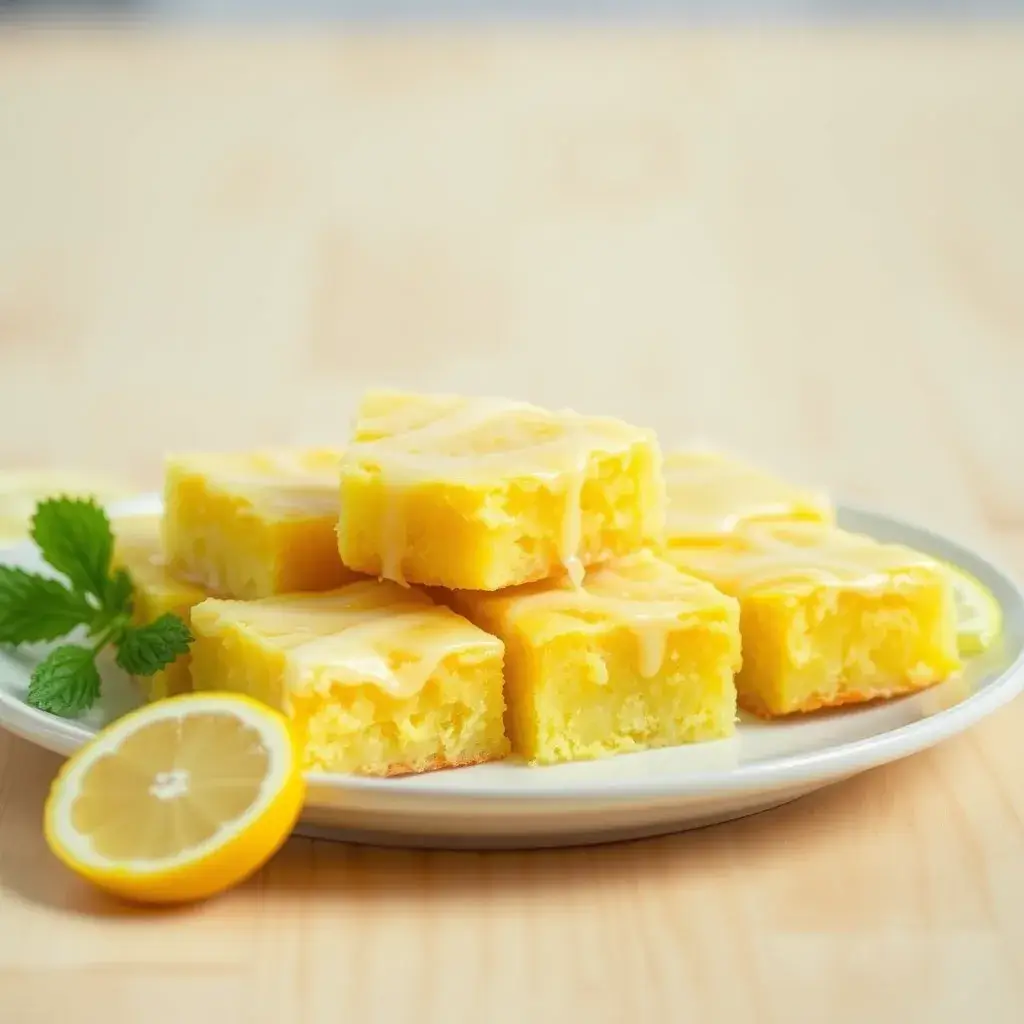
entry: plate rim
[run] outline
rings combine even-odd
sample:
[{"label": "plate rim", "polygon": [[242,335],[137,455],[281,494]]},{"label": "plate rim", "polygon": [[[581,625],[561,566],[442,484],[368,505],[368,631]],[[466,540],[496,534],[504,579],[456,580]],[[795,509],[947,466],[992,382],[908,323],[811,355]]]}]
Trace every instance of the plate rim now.
[{"label": "plate rim", "polygon": [[[1010,664],[992,682],[949,707],[884,732],[823,748],[727,768],[713,768],[692,774],[670,774],[637,780],[579,779],[536,790],[512,789],[507,782],[479,784],[467,789],[453,789],[442,772],[388,779],[312,771],[305,773],[311,795],[317,788],[366,797],[456,800],[462,804],[499,802],[505,805],[524,803],[537,807],[576,802],[634,803],[640,801],[691,798],[743,793],[755,788],[773,789],[820,779],[838,779],[913,755],[969,729],[1017,697],[1024,688],[1024,647],[1023,643]],[[915,534],[954,555],[957,565],[968,570],[990,588],[1010,596],[1019,614],[1024,617],[1024,591],[1014,576],[978,552],[955,539],[892,514],[844,502],[836,502],[837,514],[884,521],[899,530]],[[35,709],[0,689],[0,726],[34,744],[66,757],[96,734],[89,727]],[[160,494],[148,493],[107,505],[111,515],[146,515],[160,510]],[[30,539],[0,547],[0,562],[33,549]],[[1005,616],[1008,605],[1004,597],[999,600]],[[532,773],[545,768],[522,766]]]}]

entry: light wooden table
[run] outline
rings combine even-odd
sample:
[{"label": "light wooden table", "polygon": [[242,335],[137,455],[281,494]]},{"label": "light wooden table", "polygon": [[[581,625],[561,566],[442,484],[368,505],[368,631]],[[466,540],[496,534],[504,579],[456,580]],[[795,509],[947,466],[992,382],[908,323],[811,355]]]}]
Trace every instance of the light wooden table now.
[{"label": "light wooden table", "polygon": [[[659,428],[667,442],[703,435],[852,498],[921,520],[1024,568],[1024,34],[995,27],[984,30],[747,34],[501,32],[475,36],[150,38],[27,34],[0,37],[0,466],[88,470],[154,486],[163,449],[342,439],[357,395],[368,383],[500,393],[631,417]],[[256,881],[202,908],[157,915],[125,910],[94,894],[54,864],[40,838],[40,806],[57,758],[0,736],[0,1017],[6,1022],[288,1024],[620,1021],[1022,1021],[1024,1013],[1024,706],[1020,703],[946,746],[749,821],[665,840],[583,851],[504,855],[384,852],[294,840]]]}]

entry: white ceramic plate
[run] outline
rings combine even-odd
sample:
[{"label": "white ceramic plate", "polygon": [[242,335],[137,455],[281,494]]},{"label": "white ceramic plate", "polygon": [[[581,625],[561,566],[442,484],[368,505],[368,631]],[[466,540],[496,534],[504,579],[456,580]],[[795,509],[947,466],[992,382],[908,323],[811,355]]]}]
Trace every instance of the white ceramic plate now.
[{"label": "white ceramic plate", "polygon": [[[945,538],[879,514],[842,506],[839,517],[847,528],[923,550],[966,569],[991,589],[1003,607],[1005,627],[1000,643],[967,666],[961,678],[916,695],[875,706],[819,714],[795,721],[772,723],[743,719],[735,739],[624,756],[602,761],[538,768],[509,761],[418,776],[386,780],[311,773],[307,805],[299,831],[305,834],[373,843],[461,848],[529,847],[583,844],[670,832],[723,821],[767,809],[870,768],[916,753],[968,728],[1018,694],[1024,685],[1024,598],[1015,583],[988,562]],[[129,681],[112,666],[105,666],[103,702],[80,721],[66,721],[28,707],[22,700],[39,650],[0,651],[0,724],[25,739],[63,755],[74,751],[103,724],[138,702]],[[0,553],[0,561],[38,570],[43,566],[33,545],[25,544]],[[160,500],[150,496],[113,507],[116,515],[158,512]]]}]

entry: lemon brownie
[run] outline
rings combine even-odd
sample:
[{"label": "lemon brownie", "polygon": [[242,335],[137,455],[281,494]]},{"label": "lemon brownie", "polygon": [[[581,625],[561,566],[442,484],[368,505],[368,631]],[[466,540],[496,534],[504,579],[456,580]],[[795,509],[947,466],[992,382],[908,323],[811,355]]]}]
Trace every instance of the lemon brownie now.
[{"label": "lemon brownie", "polygon": [[173,573],[222,596],[246,599],[298,591],[321,591],[336,587],[357,578],[340,560],[335,533],[338,510],[339,450],[310,449],[170,456],[167,460],[165,480],[165,539],[168,562]]},{"label": "lemon brownie", "polygon": [[585,566],[632,551],[661,536],[664,522],[664,493],[660,453],[654,433],[614,419],[547,411],[524,403],[495,399],[374,392],[365,397],[357,418],[354,438],[341,461],[341,511],[337,536],[342,560],[353,569],[401,582],[490,591],[565,572],[578,581]]},{"label": "lemon brownie", "polygon": [[[133,619],[140,624],[152,621],[167,613],[173,613],[188,624],[192,608],[209,595],[201,588],[175,579],[167,570],[161,542],[160,518],[156,516],[130,516],[114,519],[112,525],[115,536],[113,565],[128,571],[133,583]],[[152,701],[191,690],[190,655],[186,653],[160,671],[149,677],[138,677],[136,681],[146,698]]]},{"label": "lemon brownie", "polygon": [[774,716],[890,697],[918,690],[945,679],[959,668],[954,597],[949,577],[935,560],[901,546],[882,543],[819,523],[755,523],[737,528],[728,539],[674,546],[667,556],[681,569],[706,579],[741,602],[743,666],[736,679],[740,706],[763,716]]},{"label": "lemon brownie", "polygon": [[503,725],[502,644],[448,608],[435,604],[422,592],[393,583],[367,580],[324,593],[284,595],[247,602],[211,599],[192,610],[194,688],[244,692],[285,713],[292,721],[304,752],[305,768],[385,776],[471,764],[501,758],[509,751]]},{"label": "lemon brownie", "polygon": [[827,496],[807,488],[795,486],[769,472],[733,456],[711,450],[693,449],[667,453],[664,458],[664,471],[668,501],[666,533],[669,544],[725,536],[741,524],[754,521],[803,520],[830,523],[834,520],[833,508]]},{"label": "lemon brownie", "polygon": [[741,663],[738,602],[645,551],[622,557],[588,572],[578,589],[565,576],[496,593],[457,592],[450,597],[456,607],[483,628],[504,640],[506,651],[506,725],[515,751],[536,764],[578,760],[726,736],[733,732],[736,709],[735,672]]}]

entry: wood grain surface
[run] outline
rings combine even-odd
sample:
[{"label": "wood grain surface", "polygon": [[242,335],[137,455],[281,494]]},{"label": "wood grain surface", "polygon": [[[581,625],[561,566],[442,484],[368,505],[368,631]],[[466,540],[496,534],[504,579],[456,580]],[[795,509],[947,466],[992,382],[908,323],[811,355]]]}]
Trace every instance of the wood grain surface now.
[{"label": "wood grain surface", "polygon": [[[90,472],[145,488],[158,484],[162,451],[343,439],[357,395],[368,383],[498,393],[629,417],[658,428],[666,443],[700,437],[734,448],[843,496],[919,520],[975,545],[1024,576],[1024,32],[995,24],[985,29],[750,32],[507,30],[477,33],[144,35],[133,32],[9,32],[0,38],[0,468]],[[46,1022],[274,1024],[691,1021],[1016,1023],[1024,1019],[1024,707],[1018,702],[960,739],[771,813],[697,834],[593,850],[499,855],[387,852],[294,840],[256,880],[205,906],[161,915],[125,909],[88,890],[49,858],[40,835],[41,804],[58,759],[0,735],[0,1019],[11,1024]]]}]

